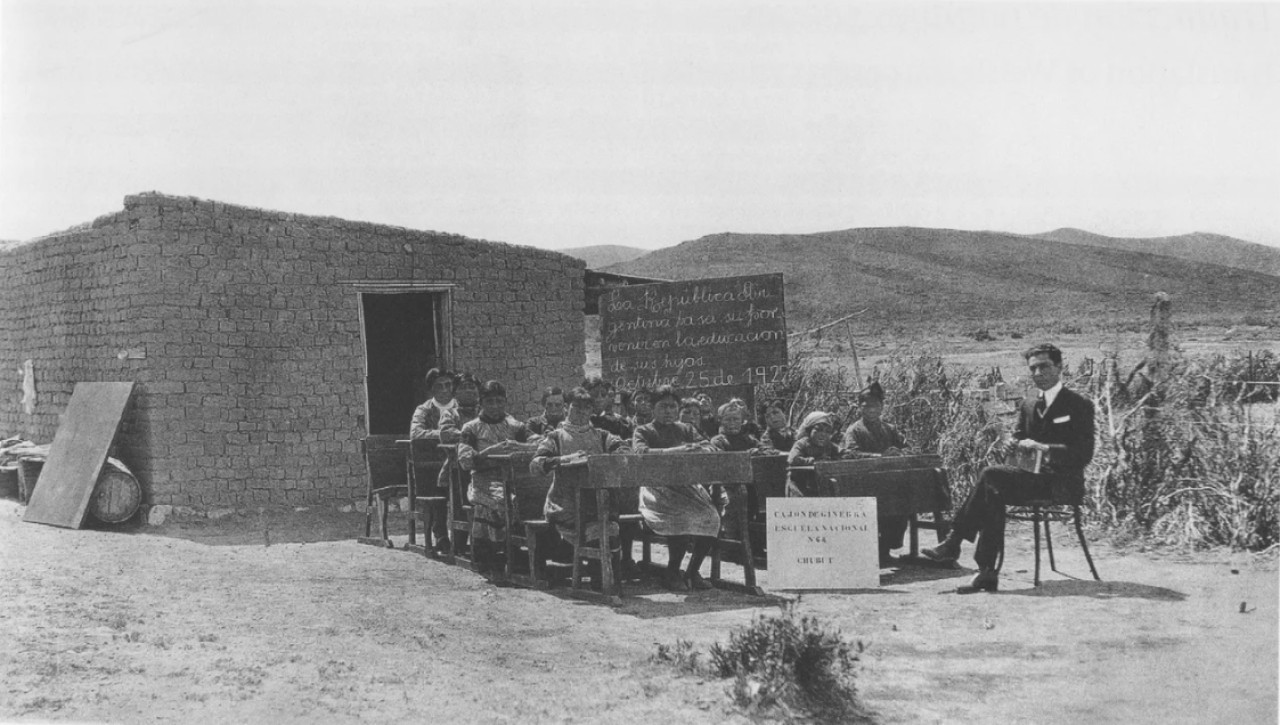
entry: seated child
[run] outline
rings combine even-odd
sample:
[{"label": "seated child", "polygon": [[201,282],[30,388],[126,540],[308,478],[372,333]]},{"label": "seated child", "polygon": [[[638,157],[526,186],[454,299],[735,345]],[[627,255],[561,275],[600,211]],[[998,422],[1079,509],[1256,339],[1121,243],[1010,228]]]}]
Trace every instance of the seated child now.
[{"label": "seated child", "polygon": [[[706,487],[696,482],[688,481],[689,485],[639,488],[640,512],[649,528],[660,535],[668,537],[669,557],[663,584],[672,590],[706,589],[712,586],[700,576],[700,567],[719,533],[720,515]],[[671,454],[715,451],[693,425],[677,421],[681,399],[672,387],[664,385],[653,392],[654,421],[635,429],[632,446],[634,453]],[[689,565],[683,577],[680,571],[685,552],[691,547]]]},{"label": "seated child", "polygon": [[425,374],[425,382],[431,397],[416,408],[411,420],[410,438],[415,439],[439,438],[439,431],[442,413],[457,406],[454,400],[454,382],[452,373],[434,367]]},{"label": "seated child", "polygon": [[[733,452],[749,451],[755,453],[762,450],[758,439],[744,430],[746,411],[745,402],[732,400],[720,407],[716,413],[720,423],[719,433],[710,442],[720,451]],[[740,488],[734,487],[727,490],[721,486],[713,486],[712,497],[724,520],[724,527],[728,536],[734,539],[739,533],[737,509],[747,503],[742,500]],[[755,510],[755,491],[749,486],[746,493],[750,500],[751,510]]]},{"label": "seated child", "polygon": [[702,405],[696,398],[683,398],[680,402],[678,421],[690,425],[704,437],[701,427],[702,416],[701,413]]},{"label": "seated child", "polygon": [[[826,412],[814,411],[805,417],[797,433],[799,437],[788,455],[788,466],[811,466],[819,460],[839,460],[845,453],[832,439],[834,430],[833,417]],[[834,493],[825,482],[818,482],[812,471],[798,471],[793,468],[788,475],[787,496],[828,496]]]},{"label": "seated child", "polygon": [[789,453],[794,445],[796,440],[795,431],[788,425],[787,409],[781,400],[772,400],[760,405],[758,411],[759,422],[764,428],[760,438],[762,444],[772,448],[781,453]]},{"label": "seated child", "polygon": [[[627,451],[629,443],[612,434],[592,426],[590,420],[594,410],[592,397],[582,386],[570,390],[567,396],[568,417],[560,426],[548,432],[538,445],[537,451],[530,465],[531,474],[542,475],[564,466],[586,461],[586,456]],[[554,525],[562,539],[572,545],[576,540],[577,490],[563,486],[558,473],[554,473],[544,507],[544,517]],[[601,525],[594,510],[585,513],[586,530],[585,543],[598,542],[601,536]],[[618,524],[608,521],[608,534],[611,539],[618,536]]]},{"label": "seated child", "polygon": [[[874,382],[858,395],[862,416],[847,428],[844,437],[844,447],[857,456],[899,456],[909,454],[908,443],[898,428],[880,419],[884,408],[884,391],[878,382]],[[891,551],[903,546],[905,532],[909,525],[910,517],[880,515],[878,519],[879,555],[882,567],[892,563]]]},{"label": "seated child", "polygon": [[506,504],[504,496],[503,468],[501,463],[489,460],[490,456],[513,453],[533,448],[528,443],[530,436],[527,427],[506,412],[506,392],[502,383],[492,380],[482,386],[479,393],[480,409],[478,417],[463,425],[458,446],[458,461],[461,468],[471,474],[467,497],[475,506],[476,527],[473,554],[477,567],[483,570],[498,557],[497,543],[505,542],[506,535],[505,524]]},{"label": "seated child", "polygon": [[533,435],[542,436],[553,430],[565,420],[567,399],[564,392],[560,387],[552,386],[544,389],[541,399],[543,409],[542,413],[529,419],[526,424]]}]

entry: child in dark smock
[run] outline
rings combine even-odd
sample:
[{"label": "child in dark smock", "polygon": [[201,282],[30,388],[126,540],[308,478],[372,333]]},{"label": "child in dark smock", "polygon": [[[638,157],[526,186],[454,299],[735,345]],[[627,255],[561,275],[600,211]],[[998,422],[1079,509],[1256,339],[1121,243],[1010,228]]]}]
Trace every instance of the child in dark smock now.
[{"label": "child in dark smock", "polygon": [[[901,456],[910,454],[908,443],[897,427],[882,420],[885,393],[878,382],[874,382],[858,395],[862,416],[847,428],[844,435],[844,446],[853,457]],[[882,567],[894,563],[890,551],[903,546],[905,533],[910,521],[909,516],[892,516],[880,515],[878,519],[879,557]]]},{"label": "child in dark smock", "polygon": [[[789,467],[804,466],[811,466],[819,460],[840,460],[845,452],[832,439],[834,430],[833,417],[826,412],[814,411],[805,417],[798,432],[799,437],[788,455],[788,463]],[[818,481],[812,470],[797,470],[793,468],[788,474],[787,493],[788,497],[819,496],[830,496],[835,493],[827,483]]]},{"label": "child in dark smock", "polygon": [[[720,407],[717,412],[717,417],[720,423],[719,433],[711,441],[712,445],[719,450],[727,452],[739,452],[746,451],[756,453],[762,451],[760,440],[746,430],[746,422],[747,408],[744,402],[734,399]],[[736,539],[740,534],[738,509],[748,503],[743,498],[741,490],[735,487],[726,490],[723,486],[714,486],[712,493],[713,500],[721,512],[726,536]],[[747,488],[747,496],[750,500],[750,510],[756,510],[754,489]]]},{"label": "child in dark smock", "polygon": [[774,400],[762,404],[759,409],[759,423],[764,426],[760,437],[761,443],[785,454],[791,452],[796,440],[795,431],[789,426],[786,407],[780,400]]},{"label": "child in dark smock", "polygon": [[[689,588],[706,589],[712,586],[701,577],[699,570],[720,529],[720,516],[706,487],[690,481],[688,485],[639,489],[639,509],[647,526],[656,533],[668,537],[669,557],[663,583],[669,588],[682,591]],[[633,435],[632,448],[636,454],[681,454],[716,451],[693,426],[677,421],[681,401],[679,395],[669,386],[661,386],[653,393],[654,421],[636,429]],[[681,576],[680,570],[686,550],[691,550],[686,574]]]}]

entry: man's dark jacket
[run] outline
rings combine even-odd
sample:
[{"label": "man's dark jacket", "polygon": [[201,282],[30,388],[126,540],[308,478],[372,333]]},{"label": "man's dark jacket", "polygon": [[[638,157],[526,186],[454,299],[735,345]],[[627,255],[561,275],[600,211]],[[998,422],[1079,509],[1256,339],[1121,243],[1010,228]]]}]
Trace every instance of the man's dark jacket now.
[{"label": "man's dark jacket", "polygon": [[1087,398],[1064,386],[1043,414],[1037,410],[1038,396],[1030,396],[1023,400],[1015,433],[1015,439],[1031,439],[1044,444],[1065,446],[1065,450],[1054,450],[1050,453],[1047,464],[1042,467],[1042,472],[1053,474],[1054,499],[1064,503],[1080,503],[1084,492],[1084,470],[1093,457],[1095,446],[1095,413],[1093,403]]}]

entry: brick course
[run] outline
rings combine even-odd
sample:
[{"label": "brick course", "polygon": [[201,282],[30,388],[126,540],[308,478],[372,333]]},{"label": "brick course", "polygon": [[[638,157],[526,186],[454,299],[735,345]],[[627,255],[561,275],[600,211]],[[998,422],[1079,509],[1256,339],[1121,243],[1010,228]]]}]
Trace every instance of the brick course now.
[{"label": "brick course", "polygon": [[[149,503],[207,508],[233,505],[326,503],[362,497],[365,473],[359,445],[365,412],[364,362],[357,283],[413,282],[451,284],[454,367],[508,385],[513,414],[534,415],[543,385],[574,385],[581,379],[583,360],[583,262],[554,252],[433,232],[254,209],[198,199],[147,193],[125,197],[124,210],[71,229],[0,250],[0,434],[51,442],[76,381],[133,381],[137,383],[116,452],[138,474]],[[31,416],[23,411],[21,365],[33,359],[39,403]]]}]

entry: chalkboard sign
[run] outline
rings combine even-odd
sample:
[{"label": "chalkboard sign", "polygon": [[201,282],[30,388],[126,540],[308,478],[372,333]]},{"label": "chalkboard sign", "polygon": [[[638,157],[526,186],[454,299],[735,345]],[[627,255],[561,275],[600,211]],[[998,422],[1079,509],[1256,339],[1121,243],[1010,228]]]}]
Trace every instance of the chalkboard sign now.
[{"label": "chalkboard sign", "polygon": [[652,388],[666,383],[686,390],[732,385],[754,385],[780,382],[785,374],[788,355],[782,273],[619,287],[600,297],[602,375],[619,389]]}]

